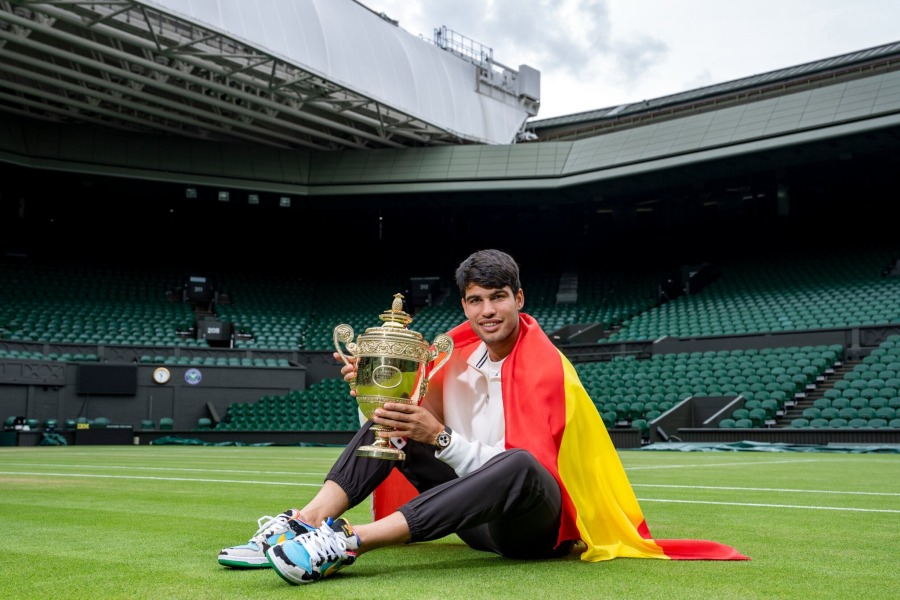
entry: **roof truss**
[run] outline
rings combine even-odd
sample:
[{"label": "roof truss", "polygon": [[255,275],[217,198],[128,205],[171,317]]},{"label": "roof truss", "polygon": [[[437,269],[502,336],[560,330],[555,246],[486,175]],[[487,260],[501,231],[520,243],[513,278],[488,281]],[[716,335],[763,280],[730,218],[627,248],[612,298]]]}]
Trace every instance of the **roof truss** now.
[{"label": "roof truss", "polygon": [[131,0],[0,0],[0,110],[47,121],[102,125],[114,128],[227,142],[246,142],[276,147],[321,150],[415,147],[469,143],[464,139],[282,59],[197,24]]}]

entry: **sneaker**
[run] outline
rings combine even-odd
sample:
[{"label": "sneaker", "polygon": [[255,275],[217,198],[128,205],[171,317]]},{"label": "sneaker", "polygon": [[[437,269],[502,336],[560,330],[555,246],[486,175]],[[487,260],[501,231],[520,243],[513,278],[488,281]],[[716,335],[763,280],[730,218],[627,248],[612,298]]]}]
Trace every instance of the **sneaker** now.
[{"label": "sneaker", "polygon": [[292,584],[300,584],[314,582],[322,578],[332,575],[342,568],[355,563],[360,543],[359,538],[353,531],[346,519],[341,518],[335,521],[325,520],[319,529],[298,536],[291,540],[272,546],[266,553],[271,566],[282,579]]},{"label": "sneaker", "polygon": [[219,552],[218,561],[222,565],[234,568],[266,568],[270,566],[265,554],[270,547],[276,544],[293,539],[300,534],[315,530],[315,528],[299,519],[299,511],[295,509],[290,509],[275,517],[269,516],[264,516],[258,519],[258,530],[247,544],[226,548]]}]

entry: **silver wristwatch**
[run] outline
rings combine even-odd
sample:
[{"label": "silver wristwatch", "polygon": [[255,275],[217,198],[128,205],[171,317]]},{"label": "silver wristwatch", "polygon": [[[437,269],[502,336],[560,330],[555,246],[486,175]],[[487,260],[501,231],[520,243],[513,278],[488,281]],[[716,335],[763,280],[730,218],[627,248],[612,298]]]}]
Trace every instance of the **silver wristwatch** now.
[{"label": "silver wristwatch", "polygon": [[452,430],[448,427],[445,426],[443,430],[437,434],[433,442],[433,444],[436,448],[438,452],[442,451],[450,445],[451,441]]}]

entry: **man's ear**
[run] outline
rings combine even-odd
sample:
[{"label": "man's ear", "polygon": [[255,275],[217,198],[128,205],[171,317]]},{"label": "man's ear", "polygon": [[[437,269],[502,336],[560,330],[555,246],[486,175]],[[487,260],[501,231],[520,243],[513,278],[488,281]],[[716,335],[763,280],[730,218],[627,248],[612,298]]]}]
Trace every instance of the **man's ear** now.
[{"label": "man's ear", "polygon": [[521,287],[516,294],[516,302],[517,310],[521,310],[524,305],[524,292]]}]

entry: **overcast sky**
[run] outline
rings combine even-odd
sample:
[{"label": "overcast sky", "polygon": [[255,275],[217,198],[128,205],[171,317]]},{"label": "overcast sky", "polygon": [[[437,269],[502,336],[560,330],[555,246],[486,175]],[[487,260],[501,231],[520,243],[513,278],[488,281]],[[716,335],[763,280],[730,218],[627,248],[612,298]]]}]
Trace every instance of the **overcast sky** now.
[{"label": "overcast sky", "polygon": [[658,97],[900,41],[900,0],[417,0],[359,0],[376,12],[384,12],[410,33],[432,39],[434,29],[443,26],[493,49],[494,60],[516,70],[523,63],[541,71],[541,106],[538,119],[592,110]]}]

